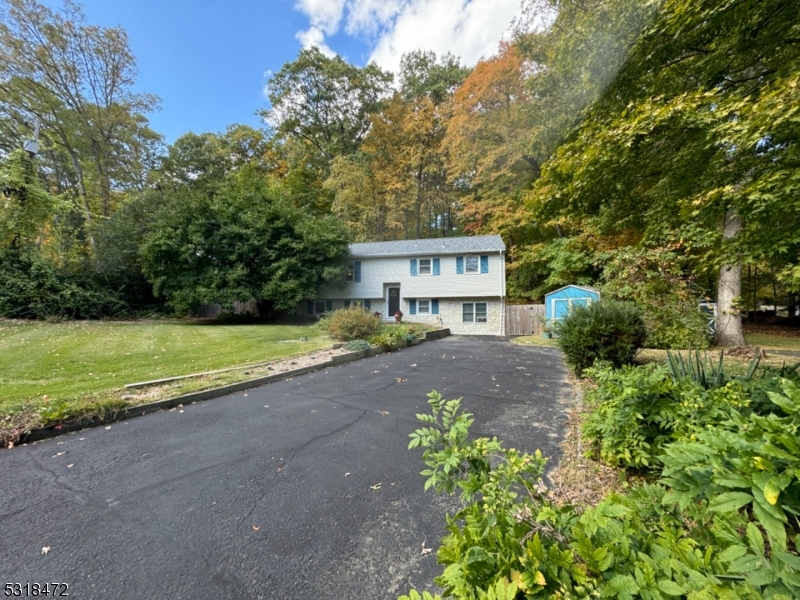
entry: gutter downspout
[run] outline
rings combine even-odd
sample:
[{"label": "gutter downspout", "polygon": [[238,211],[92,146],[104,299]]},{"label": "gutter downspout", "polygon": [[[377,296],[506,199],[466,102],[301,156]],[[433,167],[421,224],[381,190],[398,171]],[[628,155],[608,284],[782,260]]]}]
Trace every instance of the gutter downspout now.
[{"label": "gutter downspout", "polygon": [[500,335],[505,336],[505,307],[506,285],[506,273],[505,256],[504,258],[505,251],[501,251],[500,255],[502,267],[501,297],[501,301],[500,308],[501,306],[500,325]]}]

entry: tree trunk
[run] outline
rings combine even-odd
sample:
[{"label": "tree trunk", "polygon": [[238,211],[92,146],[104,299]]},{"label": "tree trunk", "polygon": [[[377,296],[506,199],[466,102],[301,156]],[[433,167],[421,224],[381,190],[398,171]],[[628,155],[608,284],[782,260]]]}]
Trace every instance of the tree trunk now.
[{"label": "tree trunk", "polygon": [[[718,286],[716,331],[715,340],[718,346],[744,346],[745,342],[742,329],[741,313],[738,305],[741,301],[742,265],[738,261],[733,264],[722,264],[720,271]],[[725,214],[723,230],[723,243],[736,237],[743,228],[743,219],[732,209],[728,209]]]}]

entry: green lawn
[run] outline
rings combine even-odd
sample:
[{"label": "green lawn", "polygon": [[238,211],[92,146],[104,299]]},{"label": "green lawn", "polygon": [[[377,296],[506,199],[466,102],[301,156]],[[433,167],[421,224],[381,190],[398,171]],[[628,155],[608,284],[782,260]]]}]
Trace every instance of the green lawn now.
[{"label": "green lawn", "polygon": [[[50,411],[62,418],[119,406],[124,384],[273,360],[330,346],[331,341],[325,334],[310,326],[256,325],[213,325],[176,322],[71,322],[56,324],[37,322],[0,321],[0,418],[29,414],[20,424],[40,424],[54,419],[45,417]],[[44,418],[35,417],[44,410]]]},{"label": "green lawn", "polygon": [[520,336],[511,339],[512,343],[525,346],[552,347],[558,347],[558,344],[556,340],[551,338],[545,338],[540,335],[535,335],[531,336]]},{"label": "green lawn", "polygon": [[746,333],[745,336],[747,342],[751,345],[759,346],[766,349],[777,349],[795,351],[800,351],[800,336],[786,336],[764,333]]}]

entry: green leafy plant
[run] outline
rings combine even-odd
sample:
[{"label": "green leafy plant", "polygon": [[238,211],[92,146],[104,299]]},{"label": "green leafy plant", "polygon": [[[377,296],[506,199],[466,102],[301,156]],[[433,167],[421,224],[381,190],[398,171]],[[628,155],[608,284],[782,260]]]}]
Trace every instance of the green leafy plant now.
[{"label": "green leafy plant", "polygon": [[674,252],[663,248],[644,248],[632,246],[625,246],[610,253],[610,258],[603,269],[604,293],[615,299],[634,302],[640,308],[647,330],[646,348],[707,348],[709,343],[707,318],[698,307],[698,293],[687,278],[683,267],[684,259]]},{"label": "green leafy plant", "polygon": [[[724,353],[720,351],[718,361],[716,365],[710,360],[707,353],[701,361],[700,351],[695,350],[693,357],[692,350],[688,351],[685,360],[681,353],[674,354],[667,349],[667,365],[671,376],[676,379],[686,379],[691,380],[705,389],[710,389],[720,387],[731,380],[731,376],[724,371]],[[749,380],[753,378],[760,361],[760,356],[755,356],[751,361],[745,373],[736,378],[742,380]]]},{"label": "green leafy plant", "polygon": [[368,339],[370,343],[381,347],[388,352],[397,350],[405,347],[414,341],[417,337],[416,331],[419,331],[414,326],[407,324],[402,324],[398,325],[387,325],[383,326],[378,334]]},{"label": "green leafy plant", "polygon": [[595,379],[597,386],[587,391],[586,400],[594,408],[582,426],[584,435],[597,455],[609,465],[645,470],[657,466],[664,444],[681,439],[691,427],[702,427],[728,418],[731,408],[748,409],[748,394],[737,380],[717,389],[705,389],[690,380],[672,378],[666,368],[655,365],[636,367],[625,366],[616,371],[602,365],[586,372]]},{"label": "green leafy plant", "polygon": [[668,445],[662,458],[664,469],[662,482],[673,489],[664,500],[677,502],[682,506],[706,500],[710,511],[724,513],[747,508],[766,533],[772,550],[786,552],[788,538],[799,533],[800,497],[800,387],[788,380],[782,380],[783,393],[768,392],[771,400],[790,416],[782,417],[772,414],[765,416],[754,414],[746,416],[735,410],[730,410],[730,418],[711,428],[694,428],[689,439]]},{"label": "green leafy plant", "polygon": [[647,334],[640,310],[633,304],[604,299],[586,306],[575,305],[566,317],[554,326],[559,345],[564,353],[567,362],[579,376],[597,360],[608,361],[616,367],[632,362],[637,350],[643,346]]},{"label": "green leafy plant", "polygon": [[[572,599],[604,598],[653,600],[680,597],[692,599],[758,599],[788,600],[797,596],[800,562],[794,549],[767,548],[760,530],[745,511],[708,510],[705,500],[684,502],[672,496],[666,479],[659,484],[633,485],[627,495],[613,494],[594,507],[584,508],[552,504],[542,478],[546,461],[538,451],[532,455],[503,447],[495,438],[469,439],[473,416],[461,410],[461,400],[445,400],[435,391],[428,395],[431,414],[416,415],[424,425],[411,434],[410,448],[422,448],[427,488],[450,494],[459,491],[465,507],[446,519],[448,532],[436,556],[445,569],[435,582],[444,589],[444,595],[466,600],[559,598]],[[794,389],[791,410],[800,409],[800,393]],[[412,591],[404,600],[431,598]],[[692,467],[700,467],[706,455],[696,455]],[[786,405],[788,400],[776,397],[776,402]]]},{"label": "green leafy plant", "polygon": [[356,306],[346,308],[334,311],[327,319],[327,331],[333,338],[342,341],[349,341],[369,338],[377,333],[381,326],[380,319],[376,316],[360,307]]},{"label": "green leafy plant", "polygon": [[357,352],[369,350],[372,347],[370,343],[364,340],[354,340],[348,342],[344,344],[344,349],[353,352]]}]

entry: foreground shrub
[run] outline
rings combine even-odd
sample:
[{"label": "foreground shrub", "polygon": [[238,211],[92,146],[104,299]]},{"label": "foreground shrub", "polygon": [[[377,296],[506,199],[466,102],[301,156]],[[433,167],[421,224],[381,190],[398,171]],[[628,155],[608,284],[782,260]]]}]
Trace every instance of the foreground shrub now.
[{"label": "foreground shrub", "polygon": [[665,444],[678,440],[692,427],[701,427],[729,418],[731,408],[746,408],[749,404],[747,395],[741,383],[733,381],[720,388],[705,389],[690,380],[673,378],[665,368],[657,365],[648,365],[640,367],[626,366],[617,371],[604,366],[587,371],[597,381],[597,386],[586,393],[586,403],[594,407],[583,426],[583,432],[597,456],[611,466],[639,469],[658,466],[658,457]]},{"label": "foreground shrub", "polygon": [[580,376],[584,369],[591,367],[596,360],[606,361],[617,367],[631,363],[637,351],[643,346],[647,333],[640,311],[634,304],[604,299],[586,306],[576,305],[564,319],[555,326],[559,345],[564,353],[567,362]]},{"label": "foreground shrub", "polygon": [[800,382],[797,365],[780,369],[767,368],[756,374],[756,361],[741,375],[726,373],[721,360],[716,367],[710,360],[701,361],[698,353],[693,359],[690,354],[683,363],[676,356],[671,358],[669,368],[653,365],[634,367],[626,366],[616,371],[602,364],[585,372],[595,380],[597,385],[585,393],[586,403],[593,408],[583,425],[583,431],[596,456],[611,466],[638,469],[656,468],[665,444],[685,439],[695,431],[730,419],[736,411],[748,417],[752,414],[761,415],[788,416],[780,405],[775,404],[773,398],[782,392],[786,381]]},{"label": "foreground shrub", "polygon": [[[436,556],[445,569],[435,580],[447,596],[471,600],[555,598],[576,599],[605,598],[654,600],[675,597],[692,599],[756,599],[789,600],[800,595],[800,558],[797,554],[797,523],[786,515],[800,512],[797,500],[800,453],[797,416],[778,419],[756,415],[717,428],[709,426],[707,439],[668,445],[668,454],[677,462],[658,484],[634,484],[627,495],[612,494],[595,507],[586,508],[552,504],[542,480],[546,461],[538,451],[532,455],[505,448],[494,438],[468,439],[472,416],[461,411],[459,399],[446,401],[435,391],[428,395],[433,414],[418,415],[424,426],[412,433],[409,448],[422,447],[427,487],[450,494],[459,489],[465,507],[447,520],[447,533]],[[785,381],[784,394],[776,394],[772,400],[793,416],[800,412],[800,389]],[[402,599],[432,598],[413,592]],[[743,460],[738,460],[738,447],[744,448]],[[700,447],[706,444],[717,444],[713,449]]]},{"label": "foreground shrub", "polygon": [[[667,446],[662,461],[665,465],[662,482],[673,488],[664,500],[678,503],[682,507],[692,504],[707,503],[708,510],[715,513],[737,513],[742,509],[750,514],[767,535],[772,554],[784,561],[787,548],[797,549],[794,536],[800,532],[797,517],[800,513],[800,394],[800,387],[785,379],[781,381],[782,393],[769,392],[771,399],[787,416],[751,414],[747,416],[732,409],[728,419],[710,428],[691,428],[689,439]],[[763,543],[754,556],[744,545],[736,558],[747,556],[749,561],[759,563],[764,554]],[[773,581],[779,578],[780,573],[768,573],[768,567],[761,577]],[[789,562],[800,569],[800,559],[790,557]],[[800,574],[794,580],[800,590]],[[738,559],[737,564],[746,567],[746,562]]]},{"label": "foreground shrub", "polygon": [[326,319],[327,323],[327,332],[335,339],[342,341],[348,341],[368,338],[376,334],[381,326],[380,318],[360,307],[353,306],[332,312]]}]

